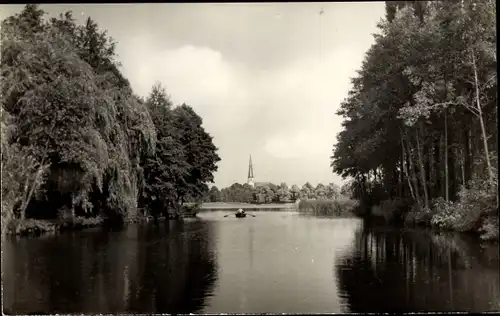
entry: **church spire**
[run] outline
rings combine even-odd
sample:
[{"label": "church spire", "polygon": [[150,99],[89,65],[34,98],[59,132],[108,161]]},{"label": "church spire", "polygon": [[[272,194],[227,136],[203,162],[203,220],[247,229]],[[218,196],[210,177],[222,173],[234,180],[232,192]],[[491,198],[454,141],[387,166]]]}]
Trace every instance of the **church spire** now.
[{"label": "church spire", "polygon": [[253,167],[252,163],[251,154],[249,160],[248,174],[248,178],[247,183],[253,186],[254,184],[254,180]]}]

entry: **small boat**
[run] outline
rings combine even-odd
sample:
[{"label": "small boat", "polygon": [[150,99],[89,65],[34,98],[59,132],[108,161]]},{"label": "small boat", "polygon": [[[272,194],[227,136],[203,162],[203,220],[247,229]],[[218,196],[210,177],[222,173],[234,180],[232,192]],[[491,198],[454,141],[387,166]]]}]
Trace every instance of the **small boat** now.
[{"label": "small boat", "polygon": [[247,214],[246,215],[245,211],[240,208],[235,214],[236,217],[239,218],[245,218]]}]

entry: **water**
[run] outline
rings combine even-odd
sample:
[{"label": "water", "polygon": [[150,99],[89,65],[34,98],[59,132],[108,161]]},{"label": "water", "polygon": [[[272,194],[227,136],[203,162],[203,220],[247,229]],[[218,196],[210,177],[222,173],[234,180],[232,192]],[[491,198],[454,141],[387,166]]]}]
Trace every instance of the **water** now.
[{"label": "water", "polygon": [[255,212],[256,217],[241,219],[223,216],[229,212],[200,212],[198,220],[162,223],[157,227],[151,224],[131,225],[122,231],[106,232],[98,229],[32,239],[11,239],[4,241],[2,270],[4,311],[14,313],[44,312],[49,313],[249,313],[307,313],[405,311],[477,311],[500,310],[500,282],[498,245],[483,246],[475,239],[456,235],[434,234],[424,231],[404,231],[366,227],[358,219],[335,219],[301,215],[290,211]]}]

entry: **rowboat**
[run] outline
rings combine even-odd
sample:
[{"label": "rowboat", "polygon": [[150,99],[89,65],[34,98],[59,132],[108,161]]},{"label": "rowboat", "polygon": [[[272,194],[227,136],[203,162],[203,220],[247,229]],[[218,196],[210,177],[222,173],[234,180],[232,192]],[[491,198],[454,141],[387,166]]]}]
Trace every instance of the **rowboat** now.
[{"label": "rowboat", "polygon": [[246,215],[245,211],[240,208],[235,214],[235,217],[240,218],[245,218],[247,214]]}]

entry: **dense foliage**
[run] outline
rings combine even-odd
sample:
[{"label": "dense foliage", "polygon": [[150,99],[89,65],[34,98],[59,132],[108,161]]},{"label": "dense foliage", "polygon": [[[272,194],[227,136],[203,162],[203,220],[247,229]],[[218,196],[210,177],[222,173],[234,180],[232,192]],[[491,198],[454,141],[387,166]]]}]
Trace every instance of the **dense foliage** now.
[{"label": "dense foliage", "polygon": [[157,133],[157,142],[156,155],[148,158],[145,167],[146,187],[141,201],[156,217],[158,209],[165,211],[170,208],[178,210],[185,201],[201,199],[208,191],[207,183],[213,182],[213,174],[217,169],[216,163],[221,160],[217,154],[217,149],[212,142],[212,137],[202,128],[202,120],[191,107],[185,104],[174,108],[165,90],[160,84],[156,84],[153,88],[145,103],[151,114]]},{"label": "dense foliage", "polygon": [[299,199],[305,200],[309,199],[326,200],[333,200],[339,198],[341,194],[341,189],[338,185],[331,183],[326,186],[320,183],[314,188],[308,181],[300,189],[296,184],[289,188],[285,182],[277,185],[271,183],[261,184],[254,187],[248,184],[243,184],[236,183],[226,188],[220,190],[214,185],[205,196],[205,201],[216,202],[232,202],[255,203],[268,203],[293,202]]},{"label": "dense foliage", "polygon": [[[1,32],[1,67],[2,89],[1,112],[2,134],[2,228],[13,219],[35,218],[52,219],[66,217],[74,220],[75,216],[92,217],[100,216],[114,223],[121,223],[136,218],[139,204],[147,206],[150,211],[162,210],[187,196],[200,198],[208,189],[206,183],[212,182],[219,158],[211,137],[203,129],[202,120],[191,107],[184,105],[174,108],[159,85],[155,86],[148,100],[144,102],[134,94],[128,81],[121,73],[115,58],[115,42],[89,17],[84,25],[77,25],[70,12],[48,21],[44,20],[44,12],[35,5],[27,5],[22,12],[3,20]],[[165,95],[163,100],[155,100],[160,91]]]},{"label": "dense foliage", "polygon": [[[362,201],[368,211],[373,206],[373,215],[383,216],[389,221],[404,221],[408,224],[420,223],[465,231],[491,230],[495,226],[498,234],[498,202],[497,179],[498,138],[497,127],[496,32],[495,1],[396,1],[386,3],[386,19],[379,24],[380,34],[375,35],[375,42],[367,53],[361,69],[352,81],[353,87],[337,114],[344,118],[343,127],[333,151],[332,164],[334,172],[352,179],[350,190],[353,196]],[[484,236],[491,237],[494,233],[489,232]]]}]

